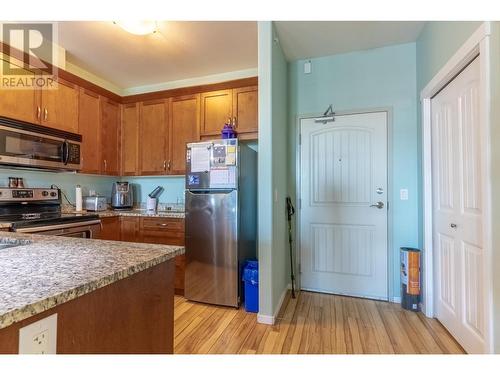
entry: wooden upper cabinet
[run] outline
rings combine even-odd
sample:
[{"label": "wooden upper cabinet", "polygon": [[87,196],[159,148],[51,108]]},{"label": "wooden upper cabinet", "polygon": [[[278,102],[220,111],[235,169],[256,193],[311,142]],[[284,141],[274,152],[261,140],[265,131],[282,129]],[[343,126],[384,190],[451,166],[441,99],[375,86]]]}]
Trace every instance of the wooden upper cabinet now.
[{"label": "wooden upper cabinet", "polygon": [[138,103],[128,104],[122,106],[122,125],[121,136],[122,168],[122,175],[135,175],[139,173],[138,159],[139,155],[139,114]]},{"label": "wooden upper cabinet", "polygon": [[258,90],[257,86],[252,86],[250,87],[246,87],[233,89],[233,123],[235,123],[235,130],[237,131],[238,135],[246,133],[256,133],[258,130]]},{"label": "wooden upper cabinet", "polygon": [[220,135],[226,121],[232,117],[233,90],[229,89],[230,90],[224,90],[201,93],[201,119],[200,134],[201,136]]},{"label": "wooden upper cabinet", "polygon": [[59,78],[57,88],[49,90],[41,90],[41,125],[47,126],[53,128],[70,132],[77,133],[78,131],[78,117],[79,91],[78,86]]},{"label": "wooden upper cabinet", "polygon": [[141,175],[158,175],[167,174],[167,147],[168,125],[167,104],[167,100],[156,100],[154,101],[142,102],[140,105],[140,126],[139,130],[140,146],[140,156],[139,160]]},{"label": "wooden upper cabinet", "polygon": [[106,98],[101,97],[101,137],[102,173],[108,175],[120,175],[120,170],[120,105]]},{"label": "wooden upper cabinet", "polygon": [[[41,109],[39,105],[39,97],[40,91],[33,88],[23,89],[9,89],[1,87],[0,92],[0,116],[2,116],[10,118],[34,123],[38,123],[41,115]],[[34,73],[28,70],[22,69],[26,76],[32,78],[36,77]],[[3,62],[0,58],[0,63],[4,63]]]},{"label": "wooden upper cabinet", "polygon": [[96,147],[100,144],[100,133],[101,129],[100,122],[100,100],[99,95],[84,89],[80,89],[79,102],[79,128],[78,132],[82,135],[82,146],[81,150],[82,164],[81,172],[99,174],[102,167],[101,162],[100,147]]},{"label": "wooden upper cabinet", "polygon": [[170,155],[168,166],[168,174],[179,175],[185,174],[186,164],[186,144],[190,142],[195,142],[199,140],[200,108],[200,94],[172,98],[170,101]]}]

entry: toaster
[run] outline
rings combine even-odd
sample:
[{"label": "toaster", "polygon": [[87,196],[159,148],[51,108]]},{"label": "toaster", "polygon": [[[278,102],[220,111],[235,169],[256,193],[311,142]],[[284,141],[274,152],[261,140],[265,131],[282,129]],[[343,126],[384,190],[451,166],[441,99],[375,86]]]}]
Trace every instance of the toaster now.
[{"label": "toaster", "polygon": [[108,208],[107,207],[106,197],[102,196],[87,196],[83,198],[83,208],[88,211],[104,211]]}]

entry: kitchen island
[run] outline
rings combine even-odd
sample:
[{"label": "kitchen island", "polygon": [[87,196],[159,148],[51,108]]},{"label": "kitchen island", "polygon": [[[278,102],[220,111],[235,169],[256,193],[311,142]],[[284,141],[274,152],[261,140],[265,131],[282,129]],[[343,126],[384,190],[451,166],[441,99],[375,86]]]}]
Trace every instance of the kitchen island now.
[{"label": "kitchen island", "polygon": [[6,233],[0,239],[0,353],[19,353],[19,329],[57,313],[57,353],[173,353],[173,318],[174,258],[184,252],[183,246],[158,245],[10,233]]}]

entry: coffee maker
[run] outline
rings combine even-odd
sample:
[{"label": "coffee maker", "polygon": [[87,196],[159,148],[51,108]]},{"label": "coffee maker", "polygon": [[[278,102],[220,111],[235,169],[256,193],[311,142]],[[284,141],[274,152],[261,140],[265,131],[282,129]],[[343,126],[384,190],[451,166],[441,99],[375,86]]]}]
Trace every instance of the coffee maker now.
[{"label": "coffee maker", "polygon": [[131,209],[133,206],[133,193],[132,186],[127,182],[114,182],[112,188],[111,205],[113,209]]}]

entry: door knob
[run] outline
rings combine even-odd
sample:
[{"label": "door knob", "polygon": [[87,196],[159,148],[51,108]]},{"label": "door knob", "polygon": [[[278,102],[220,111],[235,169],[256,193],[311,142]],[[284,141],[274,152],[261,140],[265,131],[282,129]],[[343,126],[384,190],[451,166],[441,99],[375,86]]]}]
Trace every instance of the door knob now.
[{"label": "door knob", "polygon": [[458,227],[457,226],[455,223],[451,223],[450,226],[450,227],[454,229]]},{"label": "door knob", "polygon": [[369,206],[371,207],[375,207],[379,209],[385,208],[384,207],[384,203],[381,201],[379,201],[375,204]]}]

